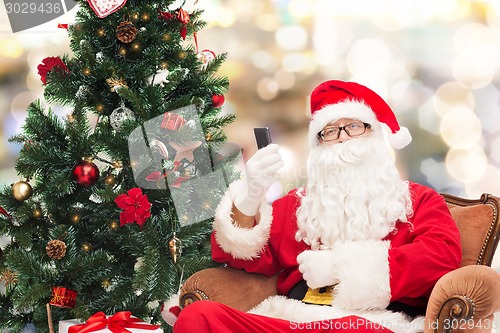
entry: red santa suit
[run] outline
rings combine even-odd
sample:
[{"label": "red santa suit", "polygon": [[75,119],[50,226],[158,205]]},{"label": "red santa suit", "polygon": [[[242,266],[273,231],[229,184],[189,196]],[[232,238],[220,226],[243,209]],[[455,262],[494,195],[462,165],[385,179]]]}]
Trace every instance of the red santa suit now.
[{"label": "red santa suit", "polygon": [[[239,228],[232,219],[232,211],[237,193],[241,193],[242,180],[232,184],[217,208],[212,235],[212,255],[214,260],[245,271],[270,276],[278,274],[277,287],[279,295],[268,298],[247,314],[215,302],[205,301],[196,302],[182,310],[174,327],[174,332],[235,332],[244,333],[309,332],[391,332],[406,333],[423,331],[423,317],[412,318],[400,312],[388,310],[396,303],[418,308],[424,308],[434,285],[441,276],[459,267],[461,262],[460,234],[443,198],[435,190],[409,181],[408,188],[411,196],[412,214],[407,217],[407,221],[397,221],[393,230],[382,239],[377,237],[364,240],[334,240],[326,250],[314,249],[314,255],[320,255],[326,267],[335,274],[338,282],[331,293],[333,299],[329,306],[312,305],[286,297],[293,288],[304,279],[297,257],[312,251],[304,241],[297,241],[298,222],[297,213],[305,193],[303,189],[293,190],[270,205],[263,200],[260,205],[258,223],[251,229]],[[314,118],[310,126],[310,141],[314,147],[317,143],[317,134],[325,124],[342,117],[352,117],[371,123],[373,133],[381,128],[378,122],[389,128],[393,147],[404,147],[411,139],[399,127],[392,112],[381,98],[364,86],[336,81],[329,81],[319,86],[312,95],[311,102]],[[350,101],[354,97],[364,103],[361,107]],[[314,103],[328,105],[327,109]],[[350,104],[340,104],[347,99]]]},{"label": "red santa suit", "polygon": [[[385,310],[394,301],[417,307],[424,307],[435,283],[442,276],[460,266],[461,258],[460,235],[443,198],[432,189],[415,183],[409,183],[414,212],[407,223],[396,223],[397,232],[393,232],[381,241],[338,242],[332,249],[335,254],[340,277],[331,306],[315,306],[277,296],[265,301],[250,312],[296,322],[307,322],[333,319],[356,315],[390,328],[396,332],[414,332],[422,328],[405,316]],[[296,211],[300,204],[300,194],[295,189],[271,205],[262,204],[260,210],[260,223],[250,230],[234,226],[231,217],[232,202],[230,189],[220,204],[214,224],[214,232],[212,236],[212,254],[215,261],[250,272],[271,276],[279,273],[277,288],[280,295],[286,295],[303,278],[298,268],[297,255],[310,248],[304,243],[294,240],[297,229]]]}]

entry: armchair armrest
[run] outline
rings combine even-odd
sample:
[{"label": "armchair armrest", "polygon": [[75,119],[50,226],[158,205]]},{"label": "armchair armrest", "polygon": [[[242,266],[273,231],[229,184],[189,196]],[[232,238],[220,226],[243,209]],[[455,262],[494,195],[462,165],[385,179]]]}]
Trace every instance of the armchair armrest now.
[{"label": "armchair armrest", "polygon": [[437,282],[431,294],[427,308],[426,315],[425,333],[448,333],[454,330],[462,329],[467,332],[491,332],[493,325],[493,314],[500,310],[500,274],[488,266],[476,265],[471,265],[460,268],[445,275]]},{"label": "armchair armrest", "polygon": [[270,277],[259,274],[255,274],[232,268],[226,267],[219,267],[205,269],[190,276],[182,286],[179,298],[180,307],[183,308],[195,301],[202,300],[207,300],[216,301],[245,312],[249,310],[261,302],[268,297],[277,294],[276,285],[277,275]]}]

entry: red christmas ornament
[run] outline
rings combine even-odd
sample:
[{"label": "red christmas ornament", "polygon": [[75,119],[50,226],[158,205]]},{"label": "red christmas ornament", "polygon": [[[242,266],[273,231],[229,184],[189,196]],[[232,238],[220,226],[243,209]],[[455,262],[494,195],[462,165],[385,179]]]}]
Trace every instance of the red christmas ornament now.
[{"label": "red christmas ornament", "polygon": [[82,186],[86,187],[94,185],[98,181],[99,177],[99,170],[97,166],[93,163],[88,161],[83,161],[78,163],[73,170],[73,175],[77,183]]},{"label": "red christmas ornament", "polygon": [[2,207],[0,205],[0,214],[7,216],[5,217],[10,217],[10,216],[6,210]]},{"label": "red christmas ornament", "polygon": [[38,73],[40,76],[43,83],[43,84],[47,84],[47,74],[54,69],[59,71],[68,73],[69,71],[67,67],[62,60],[58,57],[48,57],[44,59],[43,59],[41,64],[37,65]]},{"label": "red christmas ornament", "polygon": [[161,18],[168,22],[169,21],[175,17],[180,21],[182,25],[180,31],[181,36],[185,41],[187,34],[187,24],[188,24],[190,20],[189,13],[182,8],[180,8],[176,13],[175,11],[175,16],[172,14],[168,12],[159,11],[159,18]]},{"label": "red christmas ornament", "polygon": [[213,96],[212,94],[212,106],[216,108],[220,107],[224,104],[225,100],[225,99],[224,95],[218,95],[214,94]]}]

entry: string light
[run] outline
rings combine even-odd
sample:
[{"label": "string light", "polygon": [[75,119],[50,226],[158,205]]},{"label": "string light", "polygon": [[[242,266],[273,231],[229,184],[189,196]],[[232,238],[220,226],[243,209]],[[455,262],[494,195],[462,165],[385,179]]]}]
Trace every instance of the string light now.
[{"label": "string light", "polygon": [[37,208],[33,210],[33,217],[38,218],[40,218],[42,215],[42,211],[38,208]]},{"label": "string light", "polygon": [[86,253],[91,251],[92,247],[90,243],[84,242],[81,246],[82,251]]},{"label": "string light", "polygon": [[79,214],[73,214],[70,218],[71,222],[74,224],[78,224],[80,222],[80,218],[81,218]]},{"label": "string light", "polygon": [[119,223],[116,221],[111,221],[109,224],[109,228],[112,230],[117,230],[119,226]]},{"label": "string light", "polygon": [[137,43],[133,43],[131,46],[133,51],[139,51],[141,49],[141,45],[140,44],[136,42]]}]

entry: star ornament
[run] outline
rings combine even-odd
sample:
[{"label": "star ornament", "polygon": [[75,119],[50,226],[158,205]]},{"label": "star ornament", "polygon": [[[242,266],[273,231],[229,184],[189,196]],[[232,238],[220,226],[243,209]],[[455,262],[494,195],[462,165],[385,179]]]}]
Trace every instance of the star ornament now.
[{"label": "star ornament", "polygon": [[143,194],[141,188],[132,188],[125,194],[121,194],[114,200],[118,207],[123,210],[120,214],[120,226],[127,224],[136,222],[141,228],[144,225],[146,220],[151,216],[151,204],[148,200],[147,195]]},{"label": "star ornament", "polygon": [[174,161],[180,161],[183,159],[185,159],[190,162],[193,162],[194,158],[193,151],[199,147],[202,143],[201,141],[195,141],[184,145],[180,145],[172,141],[168,144],[176,150],[176,154],[174,158]]}]

